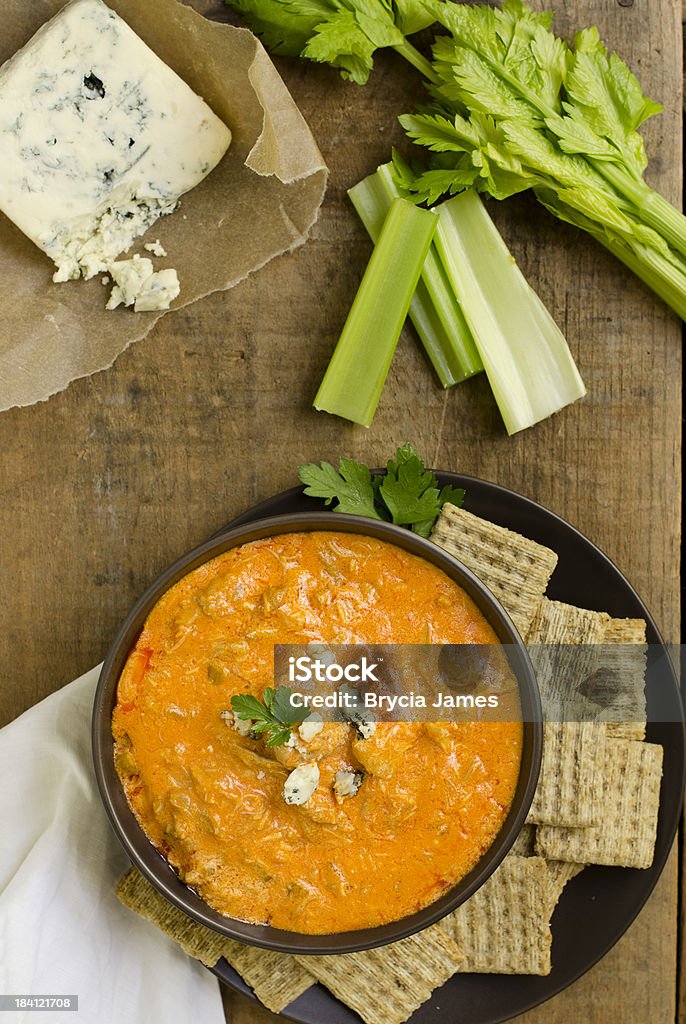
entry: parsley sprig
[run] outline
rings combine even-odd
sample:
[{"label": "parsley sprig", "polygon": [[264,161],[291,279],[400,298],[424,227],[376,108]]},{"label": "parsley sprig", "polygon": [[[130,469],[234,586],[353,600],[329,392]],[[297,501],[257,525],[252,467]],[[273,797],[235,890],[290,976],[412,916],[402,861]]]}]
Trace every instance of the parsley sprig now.
[{"label": "parsley sprig", "polygon": [[324,499],[327,506],[334,502],[333,511],[369,517],[405,526],[427,538],[445,502],[462,506],[465,490],[447,485],[440,489],[436,474],[426,468],[417,450],[408,443],[397,449],[395,458],[388,461],[385,475],[373,476],[368,466],[346,458],[340,460],[337,469],[329,462],[307,464],[299,467],[299,478],[305,485],[305,494]]},{"label": "parsley sprig", "polygon": [[307,718],[310,713],[309,708],[297,708],[292,706],[291,699],[292,692],[288,687],[280,686],[275,690],[270,687],[265,689],[262,701],[250,694],[233,695],[231,699],[232,710],[239,719],[253,722],[251,733],[264,734],[267,747],[284,745],[290,737],[292,727]]}]

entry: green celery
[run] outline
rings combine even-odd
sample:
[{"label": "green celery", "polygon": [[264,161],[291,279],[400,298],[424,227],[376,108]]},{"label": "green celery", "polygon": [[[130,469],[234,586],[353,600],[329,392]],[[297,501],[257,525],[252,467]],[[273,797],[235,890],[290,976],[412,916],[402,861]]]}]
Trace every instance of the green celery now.
[{"label": "green celery", "polygon": [[486,373],[508,433],[512,434],[533,425],[583,396],[585,388],[564,337],[538,296],[526,281],[475,191],[469,190],[441,204],[435,240],[440,257],[459,300],[483,361]]},{"label": "green celery", "polygon": [[434,37],[430,112],[399,118],[410,138],[435,153],[430,170],[404,183],[419,201],[435,203],[468,184],[500,200],[531,187],[553,213],[584,228],[644,281],[683,318],[686,307],[686,217],[647,184],[643,176],[648,161],[639,127],[663,108],[644,95],[636,77],[616,53],[608,53],[595,28],[579,31],[571,45],[552,33],[550,16],[538,13],[522,0],[504,0],[500,7],[428,1],[430,9],[450,34]]},{"label": "green celery", "polygon": [[630,245],[615,233],[601,226],[580,212],[559,201],[552,191],[536,189],[536,195],[539,201],[557,217],[587,232],[621,261],[669,306],[682,320],[686,322],[686,269],[679,257],[670,250],[667,255],[652,247],[635,243]]},{"label": "green celery", "polygon": [[337,415],[367,427],[371,424],[401,331],[427,255],[438,220],[434,213],[421,209],[401,198],[393,200],[332,357],[313,404],[316,409]]},{"label": "green celery", "polygon": [[627,172],[609,163],[589,160],[596,170],[614,186],[618,193],[634,205],[637,219],[652,228],[661,235],[674,250],[686,258],[686,218],[682,212],[642,180],[637,180]]},{"label": "green celery", "polygon": [[[552,15],[536,11],[524,0],[504,0],[500,3],[459,3],[445,0],[309,0],[225,0],[246,18],[271,50],[330,64],[344,77],[363,85],[373,70],[376,51],[391,47],[426,78],[431,98],[427,113],[400,117],[409,138],[435,153],[430,170],[407,183],[419,202],[433,203],[471,185],[499,200],[533,187],[538,196],[553,191],[556,200],[545,205],[565,220],[568,208],[579,210],[578,222],[646,282],[683,318],[686,305],[686,216],[645,182],[646,153],[638,128],[662,107],[645,96],[637,79],[617,54],[608,52],[595,27],[579,31],[570,45],[551,30]],[[437,23],[451,34],[435,33],[430,62],[406,38]]]},{"label": "green celery", "polygon": [[433,69],[429,60],[426,59],[409,41],[405,40],[402,44],[392,47],[398,54],[402,56],[413,66],[430,81],[436,83],[438,82],[438,78]]},{"label": "green celery", "polygon": [[[447,388],[466,379],[483,370],[482,363],[461,309],[452,290],[433,242],[423,266],[422,275],[409,307],[409,315],[443,387]],[[373,173],[348,190],[348,194],[372,241],[376,242],[392,200],[401,195],[393,176],[392,162],[381,166]]]}]

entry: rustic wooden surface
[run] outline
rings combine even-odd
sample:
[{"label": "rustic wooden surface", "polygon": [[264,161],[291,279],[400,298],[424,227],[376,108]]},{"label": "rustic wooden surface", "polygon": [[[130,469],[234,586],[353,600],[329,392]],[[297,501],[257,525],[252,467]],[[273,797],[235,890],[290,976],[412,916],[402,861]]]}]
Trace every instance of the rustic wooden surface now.
[{"label": "rustic wooden surface", "polygon": [[[0,542],[3,570],[3,628],[0,632],[0,725],[99,661],[130,604],[162,568],[251,503],[293,483],[299,462],[350,455],[379,464],[399,442],[414,441],[433,465],[464,471],[504,484],[536,499],[571,521],[609,553],[643,595],[668,639],[678,637],[680,378],[680,326],[672,315],[606,253],[523,198],[495,207],[493,214],[523,269],[564,328],[588,387],[587,400],[515,439],[506,438],[484,379],[441,392],[410,329],[404,332],[373,428],[368,431],[313,412],[310,404],[371,248],[346,199],[344,190],[388,156],[391,143],[400,137],[394,118],[421,96],[418,76],[387,55],[365,90],[343,83],[331,70],[282,59],[280,69],[310,123],[333,173],[321,216],[306,247],[273,263],[229,293],[217,295],[168,317],[143,341],[124,353],[112,369],[77,383],[47,403],[0,415]],[[677,994],[677,860],[674,854],[653,897],[621,943],[590,973],[544,1007],[519,1019],[528,1023],[664,1024],[675,1021]],[[562,32],[593,22],[638,72],[647,92],[665,103],[665,113],[647,126],[651,182],[676,201],[680,194],[681,0],[550,0]],[[273,1016],[227,992],[228,1017],[236,1024],[265,1024]]]}]

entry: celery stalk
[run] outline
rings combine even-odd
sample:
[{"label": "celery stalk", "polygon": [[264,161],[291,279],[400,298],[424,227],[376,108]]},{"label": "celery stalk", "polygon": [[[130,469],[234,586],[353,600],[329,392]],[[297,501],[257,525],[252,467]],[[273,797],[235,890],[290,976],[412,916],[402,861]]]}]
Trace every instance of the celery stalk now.
[{"label": "celery stalk", "polygon": [[[432,242],[414,295],[409,308],[409,315],[443,387],[448,388],[484,370],[482,363],[461,309],[448,280],[433,242]],[[399,197],[400,193],[393,177],[391,162],[380,166],[374,174],[370,175],[348,190],[348,194],[372,241],[376,241],[393,198]]]},{"label": "celery stalk", "polygon": [[557,217],[587,232],[621,261],[668,305],[682,320],[686,322],[686,266],[676,253],[670,251],[668,256],[658,250],[636,242],[632,247],[612,232],[602,227],[579,211],[561,202],[551,190],[536,189],[535,193],[539,201]]},{"label": "celery stalk", "polygon": [[533,425],[585,395],[585,388],[564,337],[540,299],[528,284],[476,193],[471,189],[440,205],[439,222],[435,237],[437,250],[460,303],[484,364],[485,370],[508,433],[512,434]]},{"label": "celery stalk", "polygon": [[438,83],[439,79],[433,69],[430,61],[428,60],[406,39],[402,44],[392,47],[431,82]]},{"label": "celery stalk", "polygon": [[316,409],[340,416],[367,427],[371,424],[392,359],[438,220],[435,214],[417,207],[402,198],[393,200],[333,355],[313,404]]}]

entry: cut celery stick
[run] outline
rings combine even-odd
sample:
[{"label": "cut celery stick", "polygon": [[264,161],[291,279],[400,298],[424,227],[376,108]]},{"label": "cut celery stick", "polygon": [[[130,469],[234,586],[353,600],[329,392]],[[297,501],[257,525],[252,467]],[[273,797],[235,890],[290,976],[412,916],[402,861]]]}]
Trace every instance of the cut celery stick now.
[{"label": "cut celery stick", "polygon": [[[409,315],[443,387],[448,388],[482,371],[483,365],[464,317],[441,263],[433,241],[409,309]],[[394,180],[391,162],[380,166],[374,174],[370,175],[348,190],[348,194],[373,243],[377,239],[392,200],[401,195]]]},{"label": "cut celery stick", "polygon": [[563,335],[540,299],[526,281],[475,191],[468,190],[440,205],[439,220],[435,241],[441,260],[455,291],[477,346],[508,433],[512,434],[533,425],[583,396],[585,388]]},{"label": "cut celery stick", "polygon": [[435,213],[420,209],[402,198],[393,200],[333,355],[313,404],[316,409],[337,415],[367,427],[371,424],[392,359],[438,220]]}]

